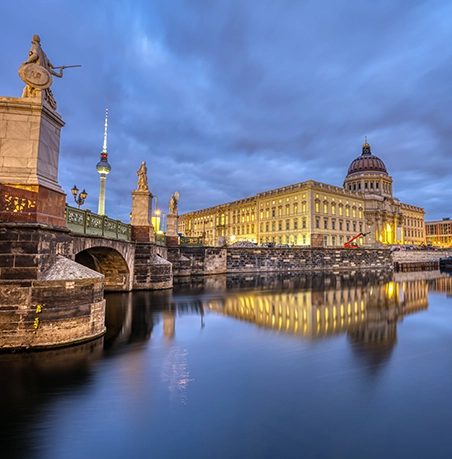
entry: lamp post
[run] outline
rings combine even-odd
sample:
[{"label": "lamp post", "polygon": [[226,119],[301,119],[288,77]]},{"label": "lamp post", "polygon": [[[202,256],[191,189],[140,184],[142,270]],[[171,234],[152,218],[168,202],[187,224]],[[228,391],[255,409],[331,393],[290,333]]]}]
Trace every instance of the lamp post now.
[{"label": "lamp post", "polygon": [[76,186],[75,184],[74,186],[71,190],[72,194],[73,194],[74,200],[78,206],[79,210],[82,204],[83,205],[88,194],[85,190],[84,188],[83,191],[79,193],[79,191]]}]

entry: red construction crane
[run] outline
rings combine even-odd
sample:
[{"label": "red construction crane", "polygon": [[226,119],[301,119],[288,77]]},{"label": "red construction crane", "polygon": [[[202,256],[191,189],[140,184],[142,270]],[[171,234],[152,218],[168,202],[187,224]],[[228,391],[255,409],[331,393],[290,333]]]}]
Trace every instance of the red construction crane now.
[{"label": "red construction crane", "polygon": [[344,248],[358,248],[358,246],[357,242],[353,242],[360,237],[364,237],[369,234],[371,233],[369,232],[365,233],[360,233],[344,243]]}]

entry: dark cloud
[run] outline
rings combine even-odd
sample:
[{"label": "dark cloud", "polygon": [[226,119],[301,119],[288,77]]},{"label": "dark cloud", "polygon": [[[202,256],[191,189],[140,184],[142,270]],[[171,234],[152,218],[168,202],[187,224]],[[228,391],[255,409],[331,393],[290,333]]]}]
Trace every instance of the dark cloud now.
[{"label": "dark cloud", "polygon": [[0,4],[2,48],[2,96],[19,96],[23,87],[15,70],[26,57],[32,34],[40,33],[43,47],[55,65],[81,63],[81,69],[67,70],[63,79],[54,82],[53,91],[66,125],[61,136],[60,182],[67,194],[74,183],[90,192],[86,206],[96,211],[99,180],[95,167],[102,147],[105,108],[109,108],[108,150],[112,171],[107,180],[107,214],[127,221],[131,205],[131,192],[136,186],[136,171],[143,160],[147,161],[150,187],[164,209],[175,189],[181,193],[180,208],[182,212],[243,198],[265,190],[310,179],[341,186],[350,162],[361,153],[361,144],[367,134],[374,154],[382,158],[394,180],[394,194],[404,202],[425,207],[427,220],[451,216],[451,206],[446,198],[451,192],[450,105],[452,10],[451,2],[419,0],[380,1],[352,0],[343,3],[332,0],[290,1],[250,0],[175,0],[164,2],[110,0],[67,2],[52,0],[32,2],[20,0]]}]

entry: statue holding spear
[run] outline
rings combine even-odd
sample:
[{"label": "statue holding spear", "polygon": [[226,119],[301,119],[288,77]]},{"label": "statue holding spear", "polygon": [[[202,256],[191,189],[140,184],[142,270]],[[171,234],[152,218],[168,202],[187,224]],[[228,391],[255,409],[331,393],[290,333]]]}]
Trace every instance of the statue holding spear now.
[{"label": "statue holding spear", "polygon": [[[20,78],[27,84],[22,94],[22,98],[32,97],[36,97],[36,90],[44,91],[44,98],[53,109],[56,110],[56,103],[50,88],[52,81],[52,75],[61,78],[63,75],[63,70],[66,68],[81,67],[81,65],[75,65],[54,67],[41,47],[39,35],[34,35],[32,39],[32,45],[28,55],[28,59],[19,67],[18,71]],[[59,68],[59,72],[55,71]]]}]

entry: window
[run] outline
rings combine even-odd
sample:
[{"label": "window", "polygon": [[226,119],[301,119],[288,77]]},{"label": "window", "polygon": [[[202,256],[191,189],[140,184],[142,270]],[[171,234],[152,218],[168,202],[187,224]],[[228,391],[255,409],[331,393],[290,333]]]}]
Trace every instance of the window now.
[{"label": "window", "polygon": [[[305,229],[306,229],[307,225],[306,219],[304,218],[303,217],[302,224],[302,228]],[[295,226],[294,224],[294,229],[296,229]]]},{"label": "window", "polygon": [[286,220],[286,230],[290,230],[290,220]]},{"label": "window", "polygon": [[339,223],[339,230],[341,230],[342,232],[343,228],[343,223],[341,220]]},{"label": "window", "polygon": [[272,225],[272,231],[275,231],[276,227],[275,222],[273,222]]},{"label": "window", "polygon": [[320,211],[319,208],[320,205],[319,202],[316,202],[315,205],[315,212],[318,213]]},{"label": "window", "polygon": [[306,201],[303,201],[302,204],[302,212],[305,213],[306,211]]},{"label": "window", "polygon": [[316,218],[315,222],[316,220],[316,228],[320,228],[320,219],[318,218]]},{"label": "window", "polygon": [[282,229],[282,221],[280,221],[282,220],[278,221],[278,230],[281,231]]},{"label": "window", "polygon": [[346,230],[349,231],[350,231],[350,223],[348,222],[346,222]]},{"label": "window", "polygon": [[263,224],[261,223],[259,227],[261,233],[262,231],[263,233]]},{"label": "window", "polygon": [[290,213],[290,205],[288,205],[290,204],[286,205],[285,212],[286,215],[289,215]]},{"label": "window", "polygon": [[345,214],[347,217],[350,216],[350,211],[349,206],[346,206],[345,213]]},{"label": "window", "polygon": [[328,204],[324,203],[323,208],[323,213],[326,214],[328,213]]},{"label": "window", "polygon": [[328,244],[328,237],[326,236],[324,236],[324,246],[327,246]]},{"label": "window", "polygon": [[342,216],[343,214],[343,207],[341,204],[339,207],[339,215]]},{"label": "window", "polygon": [[336,206],[333,204],[332,203],[331,210],[332,215],[335,215],[336,213]]},{"label": "window", "polygon": [[[293,221],[293,225],[294,229],[298,229],[298,220],[296,217]],[[305,223],[305,220],[302,221]]]},{"label": "window", "polygon": [[269,232],[269,226],[268,222],[265,226],[265,231],[268,232]]},{"label": "window", "polygon": [[356,232],[356,222],[353,222],[353,231]]},{"label": "window", "polygon": [[328,229],[328,219],[326,218],[324,218],[324,229]]},{"label": "window", "polygon": [[278,216],[282,216],[282,206],[279,206],[278,209]]},{"label": "window", "polygon": [[266,213],[266,218],[269,218],[269,209],[266,209],[265,215]]},{"label": "window", "polygon": [[332,229],[335,230],[336,228],[336,222],[333,218],[332,223]]},{"label": "window", "polygon": [[352,215],[355,219],[356,217],[356,208],[353,208],[352,211]]},{"label": "window", "polygon": [[274,208],[272,208],[272,217],[275,217],[276,215],[276,209]]},{"label": "window", "polygon": [[332,245],[335,246],[336,244],[336,237],[334,236],[332,236]]}]

